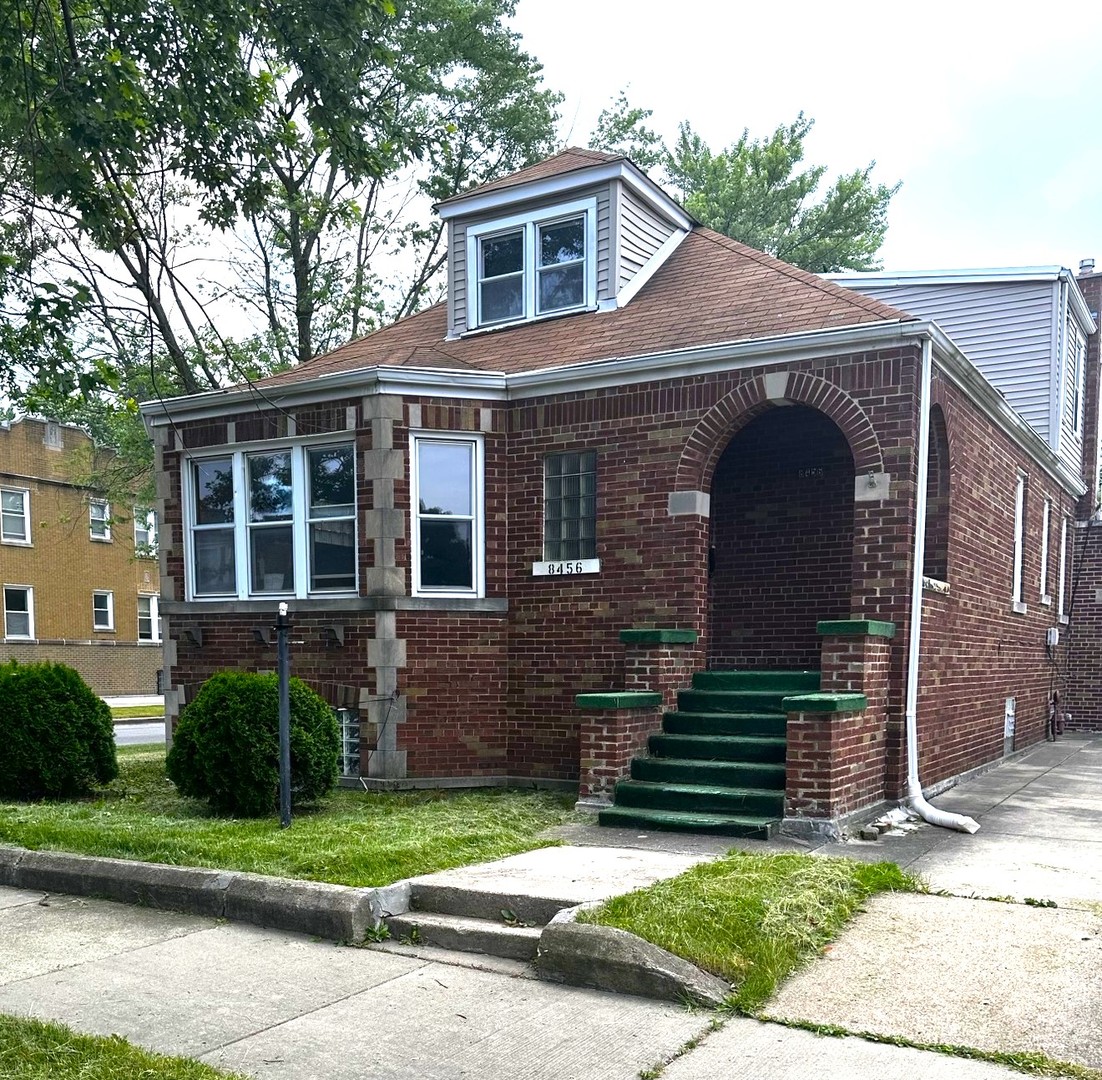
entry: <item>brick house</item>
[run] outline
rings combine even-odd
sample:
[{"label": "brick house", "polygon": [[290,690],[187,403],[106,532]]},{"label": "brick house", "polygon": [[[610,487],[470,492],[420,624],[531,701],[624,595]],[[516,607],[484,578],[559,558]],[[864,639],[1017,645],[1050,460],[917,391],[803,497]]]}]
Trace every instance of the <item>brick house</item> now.
[{"label": "brick house", "polygon": [[75,668],[98,694],[154,694],[163,661],[160,629],[155,517],[149,510],[112,506],[87,484],[96,452],[90,435],[75,426],[29,417],[0,425],[0,578],[3,588],[4,624],[0,660],[63,662]]},{"label": "brick house", "polygon": [[[1087,427],[1078,461],[1053,448],[980,373],[938,324],[785,264],[699,226],[626,158],[573,149],[440,204],[448,233],[447,299],[433,307],[262,383],[144,406],[158,456],[169,717],[229,658],[242,668],[272,669],[271,624],[277,602],[288,600],[295,626],[294,670],[343,712],[347,771],[369,787],[536,784],[573,788],[610,823],[742,833],[829,831],[885,802],[939,787],[1043,736],[1050,688],[1053,611],[1029,595],[1043,558],[1052,590],[1070,573],[1065,528],[1089,490],[1081,461],[1097,459],[1097,379],[1079,395]],[[1095,334],[1094,320],[1075,307],[1084,338]]]}]

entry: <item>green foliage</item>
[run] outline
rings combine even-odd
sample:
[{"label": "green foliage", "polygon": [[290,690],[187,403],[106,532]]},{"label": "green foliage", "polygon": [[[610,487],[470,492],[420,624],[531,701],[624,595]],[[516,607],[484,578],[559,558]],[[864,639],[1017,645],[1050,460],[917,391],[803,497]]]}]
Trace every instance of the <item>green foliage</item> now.
[{"label": "green foliage", "polygon": [[163,1056],[135,1046],[118,1035],[104,1037],[79,1034],[62,1025],[21,1017],[0,1015],[0,1077],[26,1080],[186,1080],[245,1080],[242,1074],[224,1072],[192,1059]]},{"label": "green foliage", "polygon": [[437,791],[377,792],[338,788],[309,808],[298,808],[292,829],[281,829],[278,818],[240,819],[217,814],[204,802],[182,797],[166,776],[164,748],[126,747],[119,750],[119,778],[97,792],[94,800],[60,803],[0,803],[0,843],[176,865],[212,867],[364,887],[377,886],[452,867],[493,860],[559,842],[545,838],[544,831],[569,819],[574,799],[556,792],[494,789],[446,793]]},{"label": "green foliage", "polygon": [[[247,817],[260,816],[273,812],[278,804],[279,791],[278,676],[223,670],[207,680],[181,714],[167,762],[168,776],[185,796],[207,799],[216,810]],[[332,789],[337,777],[339,731],[333,712],[325,702],[298,679],[290,679],[290,735],[292,800],[312,802]]]},{"label": "green foliage", "polygon": [[626,154],[643,168],[664,172],[666,181],[680,190],[686,210],[706,226],[785,261],[816,273],[878,269],[877,254],[886,236],[888,207],[901,185],[889,186],[872,181],[873,162],[864,168],[841,174],[823,191],[827,167],[819,165],[801,169],[805,142],[815,122],[800,113],[792,124],[779,126],[768,139],[752,139],[745,129],[738,141],[722,152],[713,152],[686,120],[681,124],[678,138],[672,150],[646,124],[652,111],[631,106],[623,91],[601,115],[589,146]]},{"label": "green foliage", "polygon": [[625,929],[737,985],[730,1004],[739,1011],[751,1011],[762,1004],[786,975],[834,937],[869,895],[885,891],[914,891],[919,883],[892,863],[862,864],[841,859],[795,855],[759,855],[734,851],[725,858],[699,865],[679,876],[610,900],[599,909],[582,913],[579,920]]},{"label": "green foliage", "polygon": [[94,694],[72,667],[50,663],[20,664],[13,660],[0,668],[0,796],[26,798],[63,798],[87,792],[93,785],[107,783],[118,775],[112,718],[108,706]]}]

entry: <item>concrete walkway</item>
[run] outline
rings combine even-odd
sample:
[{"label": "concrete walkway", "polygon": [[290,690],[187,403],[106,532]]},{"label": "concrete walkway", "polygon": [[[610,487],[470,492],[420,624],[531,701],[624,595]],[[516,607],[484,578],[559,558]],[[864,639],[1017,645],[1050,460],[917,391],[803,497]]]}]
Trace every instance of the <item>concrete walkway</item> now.
[{"label": "concrete walkway", "polygon": [[[348,949],[290,934],[93,900],[0,889],[0,1011],[54,1018],[89,1032],[117,1032],[147,1046],[272,1078],[417,1077],[636,1078],[641,1070],[674,1058],[663,1074],[668,1080],[850,1078],[896,1074],[969,1080],[1021,1075],[1000,1066],[856,1039],[827,1038],[775,1024],[740,1019],[712,1032],[710,1015],[656,1002],[550,985],[529,979],[523,966],[421,950]],[[789,982],[766,1008],[772,1016],[931,1043],[952,1043],[1004,1051],[1036,1049],[1052,1057],[1102,1069],[1102,838],[1102,741],[1071,737],[1043,746],[932,801],[977,816],[983,828],[974,837],[921,826],[873,841],[819,848],[817,854],[899,861],[952,895],[884,897],[871,905],[823,956]],[[668,871],[731,846],[722,840],[571,827],[565,831],[574,845],[622,846],[616,877],[630,864],[645,878],[646,851],[661,850]],[[543,871],[536,852],[515,864],[533,888],[539,880],[556,893],[571,873],[570,892],[601,891],[602,852],[575,851],[576,873],[561,849],[549,849]],[[498,881],[501,868],[450,873]],[[1053,909],[982,897],[1056,902]],[[746,843],[755,850],[795,847]]]}]

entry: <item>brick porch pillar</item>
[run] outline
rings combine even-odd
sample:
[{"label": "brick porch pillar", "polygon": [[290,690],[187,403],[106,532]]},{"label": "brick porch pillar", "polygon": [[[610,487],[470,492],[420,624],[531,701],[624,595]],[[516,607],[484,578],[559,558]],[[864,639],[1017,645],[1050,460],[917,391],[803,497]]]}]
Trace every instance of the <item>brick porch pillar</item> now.
[{"label": "brick porch pillar", "polygon": [[690,686],[692,674],[703,667],[703,659],[700,654],[697,631],[689,629],[632,628],[620,630],[620,639],[625,649],[625,689],[631,691],[652,691],[661,693],[666,710],[676,708],[676,690]]},{"label": "brick porch pillar", "polygon": [[580,755],[578,809],[598,809],[610,805],[616,782],[628,775],[631,759],[645,750],[648,736],[660,728],[662,699],[661,693],[645,691],[578,694],[575,701],[584,714],[579,731]]},{"label": "brick porch pillar", "polygon": [[786,795],[784,832],[805,837],[838,837],[847,818],[886,799],[888,684],[894,623],[871,620],[820,621],[817,628],[821,638],[821,693],[790,696],[783,701],[787,714]]}]

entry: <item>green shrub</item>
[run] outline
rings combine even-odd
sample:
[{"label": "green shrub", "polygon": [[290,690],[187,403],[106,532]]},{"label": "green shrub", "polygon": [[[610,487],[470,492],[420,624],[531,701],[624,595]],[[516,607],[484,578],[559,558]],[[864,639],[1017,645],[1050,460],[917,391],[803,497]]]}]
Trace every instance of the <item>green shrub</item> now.
[{"label": "green shrub", "polygon": [[118,775],[111,709],[86,685],[75,669],[50,662],[20,664],[14,660],[0,666],[0,797],[19,798],[66,797],[85,793],[95,784],[107,783]]},{"label": "green shrub", "polygon": [[[278,676],[224,670],[210,677],[181,713],[167,760],[167,774],[184,796],[206,799],[218,811],[249,817],[262,816],[277,809],[279,793]],[[338,773],[339,731],[332,709],[302,681],[290,679],[290,734],[292,801],[313,801],[333,788]]]}]

